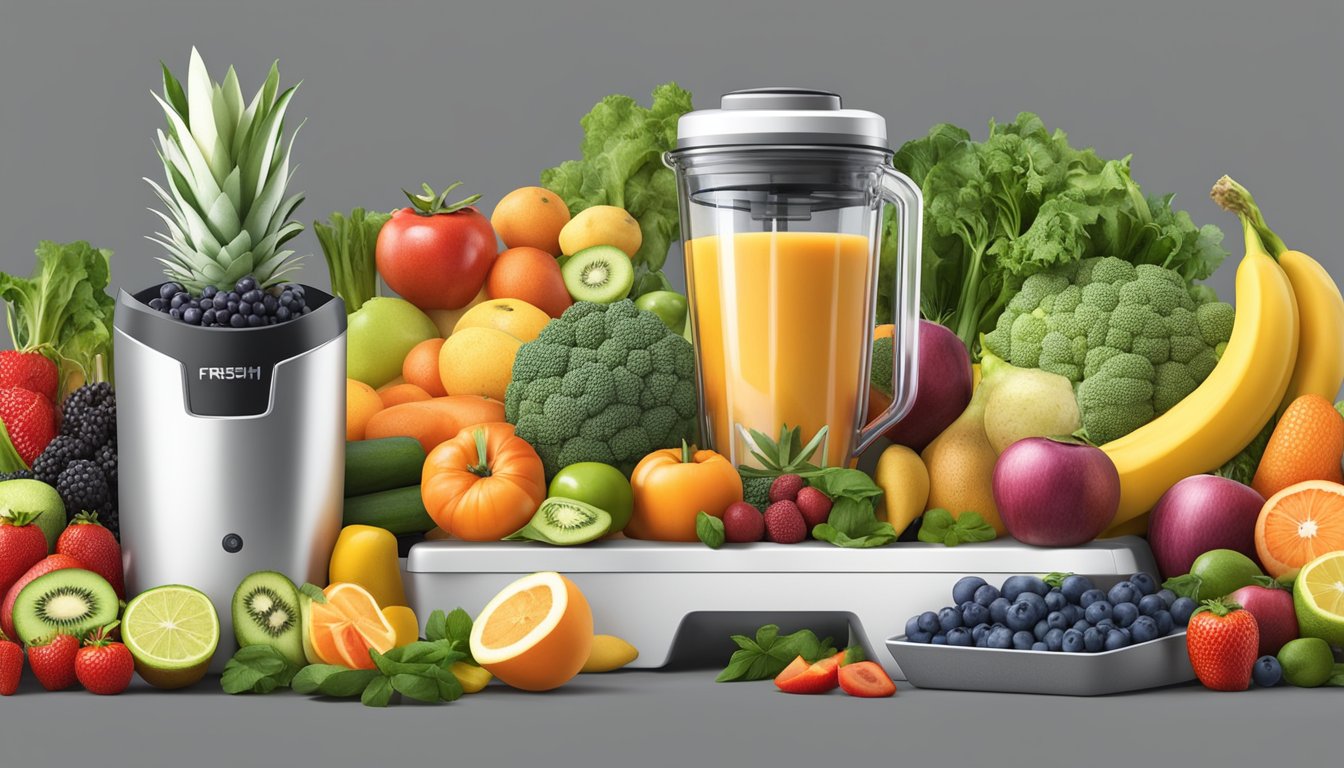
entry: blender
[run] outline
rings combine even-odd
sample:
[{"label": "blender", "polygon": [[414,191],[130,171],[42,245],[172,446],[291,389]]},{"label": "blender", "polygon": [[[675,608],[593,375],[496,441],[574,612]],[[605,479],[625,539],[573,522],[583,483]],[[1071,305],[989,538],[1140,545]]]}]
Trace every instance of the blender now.
[{"label": "blender", "polygon": [[[785,424],[802,428],[804,442],[825,428],[819,455],[828,466],[847,464],[908,411],[916,388],[919,266],[922,199],[919,187],[892,167],[884,119],[873,112],[843,108],[838,94],[788,87],[729,92],[718,109],[690,112],[679,120],[676,148],[665,159],[677,174],[691,324],[696,352],[702,433],[708,445],[737,464],[752,464],[753,430],[771,436]],[[900,221],[894,278],[894,317],[878,321],[894,323],[892,404],[868,424],[866,414],[883,208],[894,203]]]}]

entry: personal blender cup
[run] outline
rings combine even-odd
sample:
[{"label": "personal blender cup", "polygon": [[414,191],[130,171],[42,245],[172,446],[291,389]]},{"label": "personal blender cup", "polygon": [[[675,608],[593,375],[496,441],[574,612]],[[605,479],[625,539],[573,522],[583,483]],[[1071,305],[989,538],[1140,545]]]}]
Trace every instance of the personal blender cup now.
[{"label": "personal blender cup", "polygon": [[120,293],[115,313],[115,361],[118,403],[119,487],[122,545],[129,593],[164,584],[188,584],[209,595],[220,618],[221,640],[210,669],[218,671],[235,650],[230,608],[233,592],[245,576],[256,570],[279,570],[296,582],[325,583],[329,557],[341,525],[345,435],[344,381],[346,317],[342,300],[305,285],[309,313],[288,322],[253,328],[216,328],[188,325],[149,308],[148,300],[159,295],[159,285],[136,294]]},{"label": "personal blender cup", "polygon": [[[918,186],[894,169],[884,118],[871,112],[843,108],[837,94],[804,89],[774,88],[728,93],[718,109],[694,111],[679,118],[676,147],[665,159],[676,173],[704,440],[734,464],[754,465],[752,430],[774,436],[783,424],[801,427],[805,443],[824,427],[827,433],[818,456],[830,466],[845,465],[908,412],[915,393],[922,200]],[[884,206],[894,204],[900,218],[894,275],[893,316],[877,322],[893,322],[893,399],[888,409],[869,424],[866,414]]]}]

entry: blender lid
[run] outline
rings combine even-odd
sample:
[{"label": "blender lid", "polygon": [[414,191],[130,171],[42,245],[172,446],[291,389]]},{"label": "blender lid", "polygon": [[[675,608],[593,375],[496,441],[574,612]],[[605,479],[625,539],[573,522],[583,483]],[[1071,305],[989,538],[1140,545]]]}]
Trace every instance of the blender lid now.
[{"label": "blender lid", "polygon": [[722,96],[720,109],[692,111],[680,117],[677,128],[676,150],[743,145],[777,145],[784,144],[823,145],[872,148],[890,152],[884,117],[873,112],[843,108],[839,95],[828,91],[798,88],[778,87],[735,91]]}]

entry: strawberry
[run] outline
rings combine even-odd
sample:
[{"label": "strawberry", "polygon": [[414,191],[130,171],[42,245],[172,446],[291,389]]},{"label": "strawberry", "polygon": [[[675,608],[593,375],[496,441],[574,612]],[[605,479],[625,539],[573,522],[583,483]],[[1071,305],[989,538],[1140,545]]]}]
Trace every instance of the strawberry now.
[{"label": "strawberry", "polygon": [[110,634],[117,622],[92,631],[78,652],[74,662],[75,675],[83,687],[90,692],[99,695],[116,695],[124,691],[129,686],[134,670],[134,659],[124,644],[110,640]]},{"label": "strawberry", "polygon": [[798,694],[819,694],[826,693],[838,687],[839,658],[833,657],[824,658],[800,670],[800,662],[805,666],[805,662],[800,655],[775,679],[776,686],[783,692]]},{"label": "strawberry", "polygon": [[46,557],[46,540],[42,530],[32,522],[37,517],[37,513],[27,512],[5,511],[0,513],[0,594],[6,593],[11,586],[27,571],[34,565]]},{"label": "strawberry", "polygon": [[1220,691],[1241,691],[1249,688],[1252,670],[1258,652],[1259,632],[1255,617],[1236,603],[1220,599],[1207,601],[1191,616],[1187,628],[1187,649],[1192,666],[1198,679],[1207,688]]},{"label": "strawberry", "polygon": [[101,576],[111,584],[120,598],[125,598],[124,579],[121,553],[118,542],[110,531],[99,523],[96,512],[80,512],[71,522],[58,538],[55,552],[75,558],[87,569]]},{"label": "strawberry", "polygon": [[827,522],[833,504],[831,499],[818,489],[811,487],[804,487],[798,490],[796,503],[806,523],[809,530],[816,526]]},{"label": "strawberry", "polygon": [[36,351],[24,351],[6,350],[0,352],[0,388],[16,387],[44,395],[51,403],[56,401],[59,375],[57,365],[44,354]]},{"label": "strawberry", "polygon": [[59,634],[49,638],[29,645],[27,649],[29,665],[41,685],[48,691],[59,691],[70,687],[76,681],[75,666],[76,655],[80,648],[79,639],[67,634]]},{"label": "strawberry", "polygon": [[745,502],[733,502],[724,512],[722,518],[725,530],[725,540],[730,543],[743,543],[760,541],[764,533],[764,522],[761,512],[751,505]]},{"label": "strawberry", "polygon": [[775,478],[770,487],[769,494],[769,499],[772,504],[781,501],[795,501],[800,489],[806,485],[805,479],[796,474],[783,474]]},{"label": "strawberry", "polygon": [[0,696],[9,696],[16,693],[21,678],[24,661],[24,655],[22,647],[9,639],[4,633],[0,631]]},{"label": "strawberry", "polygon": [[51,401],[44,395],[29,390],[16,387],[0,388],[0,417],[18,454],[27,465],[31,466],[37,457],[56,434],[56,411]]},{"label": "strawberry", "polygon": [[793,501],[784,500],[771,504],[764,514],[764,524],[768,538],[772,541],[783,544],[795,544],[804,541],[808,535],[808,529],[800,511]]}]

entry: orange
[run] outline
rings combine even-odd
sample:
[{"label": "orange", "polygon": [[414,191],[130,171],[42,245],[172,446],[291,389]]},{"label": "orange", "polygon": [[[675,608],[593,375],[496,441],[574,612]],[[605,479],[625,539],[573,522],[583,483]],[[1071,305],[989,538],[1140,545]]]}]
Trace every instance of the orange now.
[{"label": "orange", "polygon": [[306,619],[306,632],[316,654],[324,663],[343,666],[354,669],[375,669],[370,649],[385,653],[397,645],[397,632],[369,593],[354,583],[335,583],[324,589],[325,603],[311,602]]},{"label": "orange", "polygon": [[511,335],[524,342],[535,340],[542,330],[552,318],[538,308],[518,299],[504,298],[485,301],[463,315],[454,327],[453,333],[472,327],[495,328]]},{"label": "orange", "polygon": [[449,395],[478,395],[502,402],[511,379],[514,359],[522,342],[514,336],[493,328],[474,327],[463,329],[447,339],[440,350],[438,363],[442,382]]},{"label": "orange", "polygon": [[381,386],[377,391],[383,404],[384,409],[410,402],[417,402],[431,399],[431,395],[419,386],[407,383]]},{"label": "orange", "polygon": [[1256,524],[1254,535],[1257,553],[1266,573],[1275,578],[1293,576],[1305,565],[1323,554],[1344,550],[1344,485],[1326,481],[1306,481],[1286,488],[1269,498],[1262,509]]},{"label": "orange", "polygon": [[525,246],[543,250],[554,256],[560,256],[559,233],[570,220],[570,213],[566,202],[552,191],[540,187],[530,186],[516,189],[504,196],[497,204],[491,216],[491,224],[507,248]]},{"label": "orange", "polygon": [[548,252],[533,247],[519,247],[506,250],[499,254],[487,278],[485,287],[488,297],[493,299],[504,298],[520,299],[544,311],[552,318],[559,317],[573,302],[567,289],[557,260]]},{"label": "orange", "polygon": [[512,687],[530,691],[544,691],[559,687],[579,673],[590,654],[593,635],[593,619],[587,600],[571,580],[555,572],[540,572],[523,577],[506,587],[488,603],[474,622],[470,639],[470,649],[478,664]]},{"label": "orange", "polygon": [[422,341],[410,350],[403,362],[402,376],[407,383],[418,386],[432,397],[440,397],[446,395],[439,369],[439,354],[445,340],[441,337]]},{"label": "orange", "polygon": [[1326,480],[1336,483],[1344,483],[1344,475],[1341,471],[1341,459],[1344,455],[1344,419],[1329,400],[1316,394],[1307,394],[1294,399],[1274,428],[1252,482],[1252,487],[1266,499],[1291,485],[1310,480]]},{"label": "orange", "polygon": [[377,391],[367,384],[357,380],[347,378],[346,399],[346,441],[364,440],[367,422],[385,406]]}]

